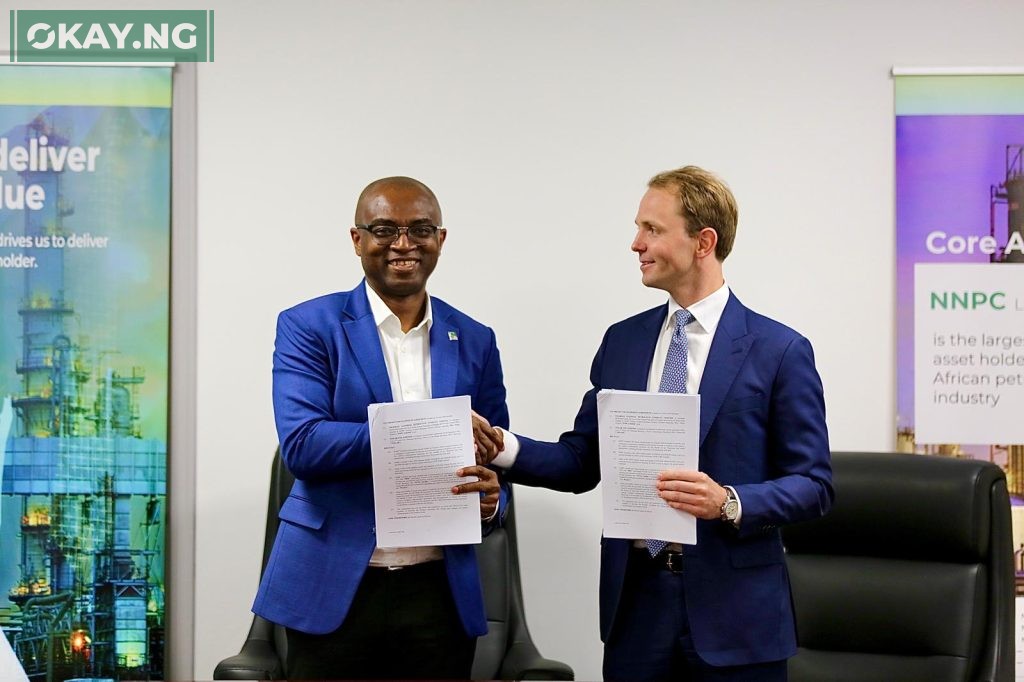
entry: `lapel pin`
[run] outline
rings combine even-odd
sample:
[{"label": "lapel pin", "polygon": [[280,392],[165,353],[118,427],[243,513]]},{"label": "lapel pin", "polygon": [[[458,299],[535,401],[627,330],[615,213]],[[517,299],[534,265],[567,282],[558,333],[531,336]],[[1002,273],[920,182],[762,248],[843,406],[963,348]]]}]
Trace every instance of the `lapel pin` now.
[{"label": "lapel pin", "polygon": [[448,333],[448,337],[450,341],[457,341],[458,339],[458,335],[456,331],[449,331]]}]

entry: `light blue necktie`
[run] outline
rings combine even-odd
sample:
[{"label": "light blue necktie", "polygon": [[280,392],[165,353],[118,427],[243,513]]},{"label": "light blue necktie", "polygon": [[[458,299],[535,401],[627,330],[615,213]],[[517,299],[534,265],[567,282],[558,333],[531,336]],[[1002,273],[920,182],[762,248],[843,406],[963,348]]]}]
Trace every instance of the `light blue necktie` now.
[{"label": "light blue necktie", "polygon": [[[687,361],[688,357],[688,342],[684,327],[695,319],[690,312],[684,309],[679,309],[675,314],[675,327],[669,347],[659,387],[659,392],[672,393],[687,393],[686,385],[688,377]],[[646,539],[648,551],[652,557],[657,556],[668,545],[666,541],[654,539]]]}]

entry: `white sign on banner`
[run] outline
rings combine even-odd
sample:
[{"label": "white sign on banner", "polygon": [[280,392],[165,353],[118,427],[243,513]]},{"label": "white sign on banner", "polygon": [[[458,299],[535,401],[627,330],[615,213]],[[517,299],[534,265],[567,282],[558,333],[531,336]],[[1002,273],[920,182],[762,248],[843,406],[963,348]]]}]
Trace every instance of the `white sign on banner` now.
[{"label": "white sign on banner", "polygon": [[976,444],[1024,443],[1024,419],[1020,418],[1024,404],[1024,264],[954,263],[916,263],[914,273],[915,416],[916,442],[920,444],[968,443]]}]

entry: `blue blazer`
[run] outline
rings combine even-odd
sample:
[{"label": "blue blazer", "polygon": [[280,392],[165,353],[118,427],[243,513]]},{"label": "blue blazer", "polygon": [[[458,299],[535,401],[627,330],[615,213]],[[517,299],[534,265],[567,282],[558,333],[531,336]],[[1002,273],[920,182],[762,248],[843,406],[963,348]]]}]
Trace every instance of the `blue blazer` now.
[{"label": "blue blazer", "polygon": [[[267,620],[310,634],[325,634],[338,628],[344,620],[376,544],[367,405],[394,400],[380,341],[363,282],[352,291],[332,294],[297,305],[279,315],[273,367],[273,400],[282,458],[297,480],[280,511],[280,527],[252,609]],[[431,297],[433,320],[429,333],[432,397],[470,395],[473,409],[494,424],[508,427],[508,414],[500,360],[493,331],[440,300]],[[471,636],[483,635],[487,629],[474,545],[443,547],[450,586],[466,633]],[[507,487],[503,484],[501,510],[507,509]]]},{"label": "blue blazer", "polygon": [[[794,620],[779,525],[820,517],[829,509],[833,498],[830,459],[822,388],[809,342],[789,328],[747,309],[731,293],[710,348],[699,391],[701,398],[699,467],[718,483],[735,487],[742,503],[740,529],[717,520],[697,520],[697,545],[684,547],[683,571],[689,620],[697,653],[710,665],[739,665],[785,659],[796,652]],[[607,330],[591,368],[592,389],[586,393],[572,431],[564,433],[556,444],[520,437],[521,450],[507,477],[514,482],[579,493],[592,489],[600,481],[596,395],[601,388],[646,390],[651,363],[667,309],[664,305],[615,324]],[[603,538],[600,585],[601,636],[605,642],[613,634],[631,540]],[[654,628],[661,614],[652,613],[649,618]]]}]

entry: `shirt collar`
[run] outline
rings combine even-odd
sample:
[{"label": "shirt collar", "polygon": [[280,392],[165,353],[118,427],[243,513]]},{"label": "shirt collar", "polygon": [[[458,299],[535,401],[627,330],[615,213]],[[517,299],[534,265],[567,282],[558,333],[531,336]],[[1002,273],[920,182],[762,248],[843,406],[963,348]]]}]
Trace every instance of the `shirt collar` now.
[{"label": "shirt collar", "polygon": [[[716,330],[729,298],[729,289],[726,282],[719,289],[687,308],[704,332],[713,335]],[[666,327],[674,324],[675,313],[682,308],[670,295],[668,303],[668,313],[665,323]]]},{"label": "shirt collar", "polygon": [[[373,289],[367,284],[365,288],[368,300],[374,319],[375,324],[379,330],[387,326],[393,326],[401,332],[401,324],[399,319]],[[428,330],[432,324],[432,308],[431,297],[427,295],[426,309],[423,320],[409,332],[424,328]]]}]

